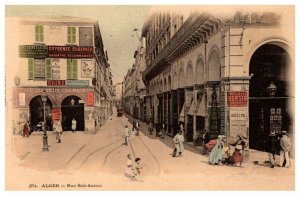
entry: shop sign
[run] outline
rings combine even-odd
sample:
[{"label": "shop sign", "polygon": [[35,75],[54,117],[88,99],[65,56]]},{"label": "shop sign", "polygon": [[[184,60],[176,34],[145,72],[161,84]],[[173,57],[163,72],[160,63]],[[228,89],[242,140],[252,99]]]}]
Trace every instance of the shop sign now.
[{"label": "shop sign", "polygon": [[93,92],[89,92],[88,94],[87,92],[87,104],[88,106],[92,106],[94,103],[94,93]]},{"label": "shop sign", "polygon": [[231,136],[235,136],[240,133],[243,132],[247,132],[248,118],[247,112],[248,112],[246,107],[234,107],[230,109],[229,114],[230,130],[230,134]]},{"label": "shop sign", "polygon": [[42,93],[45,89],[46,93],[82,93],[93,92],[93,89],[87,88],[44,88],[18,88],[17,90],[18,92],[33,93]]},{"label": "shop sign", "polygon": [[51,61],[52,75],[52,79],[55,80],[59,80],[60,78],[60,59],[58,58],[52,58]]},{"label": "shop sign", "polygon": [[89,86],[89,81],[87,80],[66,80],[66,85],[69,86]]},{"label": "shop sign", "polygon": [[246,107],[247,105],[247,92],[236,91],[234,92],[228,92],[227,95],[227,101],[228,107]]},{"label": "shop sign", "polygon": [[58,120],[60,120],[61,114],[60,109],[58,108],[53,108],[52,111],[52,117],[53,121]]},{"label": "shop sign", "polygon": [[48,57],[48,47],[44,45],[19,45],[19,57],[24,58],[39,58],[43,59]]},{"label": "shop sign", "polygon": [[47,80],[47,86],[65,86],[65,80]]},{"label": "shop sign", "polygon": [[74,59],[89,58],[93,58],[94,48],[93,46],[57,46],[37,45],[19,45],[19,57],[24,58],[35,58],[39,59],[50,58],[70,58]]}]

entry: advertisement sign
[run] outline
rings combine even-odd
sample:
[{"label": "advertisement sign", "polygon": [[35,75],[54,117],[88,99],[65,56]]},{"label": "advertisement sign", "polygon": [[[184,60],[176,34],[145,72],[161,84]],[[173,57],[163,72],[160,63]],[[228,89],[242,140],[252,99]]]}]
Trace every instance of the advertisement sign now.
[{"label": "advertisement sign", "polygon": [[81,63],[81,67],[82,71],[81,74],[82,72],[82,77],[93,77],[94,61],[88,60],[82,60]]},{"label": "advertisement sign", "polygon": [[55,80],[59,80],[60,78],[60,59],[58,58],[54,58],[52,59],[51,60],[52,75],[52,79]]},{"label": "advertisement sign", "polygon": [[47,80],[47,86],[65,86],[65,80]]},{"label": "advertisement sign", "polygon": [[52,117],[53,121],[60,120],[61,114],[61,112],[59,108],[53,108],[52,111]]},{"label": "advertisement sign", "polygon": [[25,106],[25,93],[19,93],[19,106]]},{"label": "advertisement sign", "polygon": [[92,106],[94,103],[94,93],[93,92],[89,92],[88,94],[87,92],[87,104],[88,106]]},{"label": "advertisement sign", "polygon": [[52,58],[70,58],[74,59],[87,58],[93,58],[94,48],[93,46],[56,46],[36,45],[19,45],[19,57],[24,58],[33,58],[37,59]]},{"label": "advertisement sign", "polygon": [[66,80],[66,85],[69,86],[89,86],[89,81],[87,80]]},{"label": "advertisement sign", "polygon": [[234,92],[228,92],[227,95],[227,101],[228,107],[246,107],[247,105],[248,98],[247,97],[247,92],[236,91]]}]

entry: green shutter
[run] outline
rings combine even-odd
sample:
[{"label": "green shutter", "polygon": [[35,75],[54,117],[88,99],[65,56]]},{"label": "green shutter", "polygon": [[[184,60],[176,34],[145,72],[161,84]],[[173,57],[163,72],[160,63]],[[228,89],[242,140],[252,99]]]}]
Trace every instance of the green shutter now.
[{"label": "green shutter", "polygon": [[45,68],[46,74],[45,72],[46,79],[51,79],[52,77],[52,70],[51,63],[51,59],[46,59],[46,70]]},{"label": "green shutter", "polygon": [[34,77],[34,59],[28,59],[28,79],[33,79]]},{"label": "green shutter", "polygon": [[43,42],[44,42],[44,36],[43,25],[40,25],[40,41]]},{"label": "green shutter", "polygon": [[66,42],[71,43],[71,27],[66,28],[69,29],[67,31],[67,35],[68,41]]},{"label": "green shutter", "polygon": [[39,27],[37,24],[35,27],[35,41],[38,42],[39,40]]},{"label": "green shutter", "polygon": [[67,79],[71,79],[71,60],[69,59],[67,59]]},{"label": "green shutter", "polygon": [[76,43],[76,27],[73,27],[72,30],[72,43]]},{"label": "green shutter", "polygon": [[78,71],[77,66],[77,60],[73,60],[73,79],[77,79],[77,69]]}]

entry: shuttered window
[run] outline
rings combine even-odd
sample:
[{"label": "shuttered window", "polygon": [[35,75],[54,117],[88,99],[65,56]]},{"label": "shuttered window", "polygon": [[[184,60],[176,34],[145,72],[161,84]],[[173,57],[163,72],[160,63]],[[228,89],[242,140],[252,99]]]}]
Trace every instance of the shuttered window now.
[{"label": "shuttered window", "polygon": [[32,80],[34,77],[34,59],[28,59],[28,79]]},{"label": "shuttered window", "polygon": [[46,63],[45,61],[46,65],[46,79],[52,79],[52,70],[51,63],[51,59],[46,59]]},{"label": "shuttered window", "polygon": [[75,59],[67,59],[67,79],[77,79],[77,75],[78,71],[77,66],[77,60]]},{"label": "shuttered window", "polygon": [[43,42],[44,40],[44,38],[43,25],[36,25],[35,28],[35,41],[38,42]]},{"label": "shuttered window", "polygon": [[68,42],[69,44],[73,44],[76,43],[76,27],[68,27],[67,34],[68,32]]}]

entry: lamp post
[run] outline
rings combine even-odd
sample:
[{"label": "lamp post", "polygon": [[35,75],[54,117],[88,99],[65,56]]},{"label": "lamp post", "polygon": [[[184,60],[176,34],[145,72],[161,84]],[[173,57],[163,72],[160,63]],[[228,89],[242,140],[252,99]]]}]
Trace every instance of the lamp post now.
[{"label": "lamp post", "polygon": [[276,84],[275,86],[274,82],[271,82],[269,86],[267,87],[268,93],[270,97],[274,97],[276,93],[277,89]]},{"label": "lamp post", "polygon": [[46,90],[44,90],[41,96],[41,97],[43,104],[44,116],[44,120],[42,125],[44,133],[43,134],[43,151],[49,151],[48,147],[48,143],[47,138],[48,138],[46,130],[46,107],[47,95],[45,91]]}]

